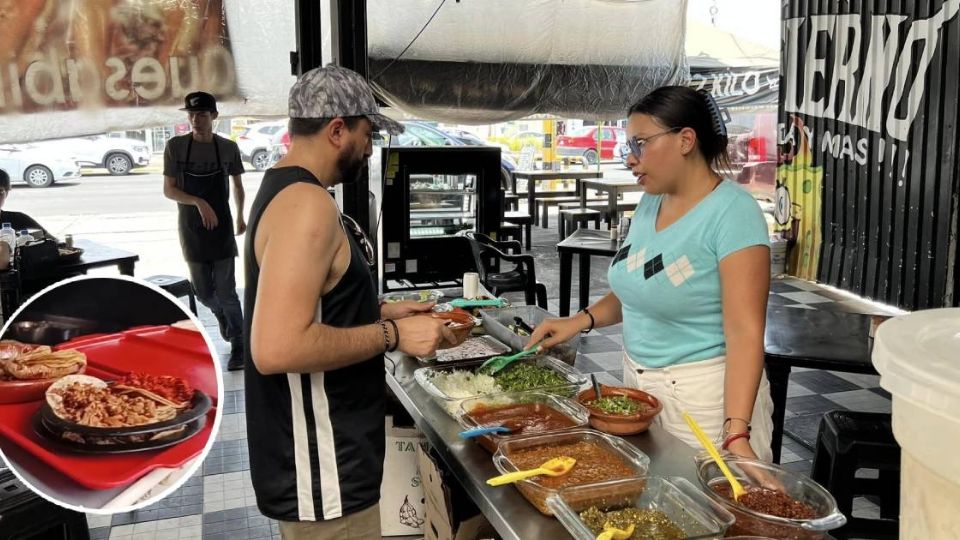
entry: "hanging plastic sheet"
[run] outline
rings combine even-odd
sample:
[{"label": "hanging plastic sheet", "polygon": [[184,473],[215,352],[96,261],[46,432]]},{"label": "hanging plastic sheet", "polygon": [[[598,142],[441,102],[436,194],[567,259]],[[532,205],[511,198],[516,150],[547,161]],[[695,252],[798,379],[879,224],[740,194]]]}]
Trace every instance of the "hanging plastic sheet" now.
[{"label": "hanging plastic sheet", "polygon": [[493,123],[540,114],[589,119],[614,119],[623,117],[629,105],[648,92],[662,85],[684,84],[689,76],[684,51],[686,1],[666,0],[526,0],[476,0],[446,1],[440,7],[440,0],[368,0],[369,75],[379,95],[392,106],[413,116],[454,123]]}]

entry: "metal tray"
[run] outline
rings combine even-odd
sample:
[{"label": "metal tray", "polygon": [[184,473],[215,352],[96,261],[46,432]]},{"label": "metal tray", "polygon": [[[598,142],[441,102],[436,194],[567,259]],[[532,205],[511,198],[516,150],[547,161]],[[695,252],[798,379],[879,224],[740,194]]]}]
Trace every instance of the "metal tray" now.
[{"label": "metal tray", "polygon": [[432,357],[417,358],[420,363],[429,363],[448,364],[458,362],[468,362],[478,360],[484,360],[494,356],[507,354],[511,353],[511,348],[491,336],[483,335],[469,338],[460,345],[446,349],[441,349]]}]

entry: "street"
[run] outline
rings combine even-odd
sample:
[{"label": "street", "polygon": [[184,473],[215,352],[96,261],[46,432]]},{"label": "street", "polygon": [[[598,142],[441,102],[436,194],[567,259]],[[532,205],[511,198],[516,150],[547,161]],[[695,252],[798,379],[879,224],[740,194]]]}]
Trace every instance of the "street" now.
[{"label": "street", "polygon": [[[141,277],[163,274],[184,276],[188,275],[181,253],[177,232],[177,212],[175,203],[165,198],[162,193],[161,156],[156,156],[152,164],[127,176],[109,176],[102,170],[84,171],[84,176],[79,180],[57,183],[48,188],[31,188],[22,183],[15,183],[3,207],[8,210],[26,212],[36,219],[51,233],[59,238],[68,233],[77,238],[83,238],[138,253],[141,259],[136,266],[136,276]],[[264,174],[256,172],[248,172],[243,175],[247,212]],[[606,178],[630,178],[630,173],[618,164],[609,163],[601,166]],[[237,280],[238,287],[243,287],[243,274],[238,263]],[[115,274],[113,269],[93,270],[92,274]],[[243,251],[243,236],[237,238],[239,249]],[[248,170],[253,170],[249,164],[245,164]]]}]

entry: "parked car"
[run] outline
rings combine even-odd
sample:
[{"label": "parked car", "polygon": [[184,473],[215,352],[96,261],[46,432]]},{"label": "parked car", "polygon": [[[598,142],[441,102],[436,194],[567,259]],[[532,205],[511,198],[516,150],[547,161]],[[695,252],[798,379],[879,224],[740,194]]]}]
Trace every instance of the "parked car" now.
[{"label": "parked car", "polygon": [[64,157],[53,154],[47,148],[43,148],[32,145],[0,145],[0,168],[8,174],[12,182],[24,181],[31,187],[39,188],[48,187],[56,181],[80,177],[81,166],[72,158]]},{"label": "parked car", "polygon": [[[427,123],[419,121],[403,121],[405,132],[397,137],[396,145],[401,146],[476,146],[480,145],[495,146],[499,145],[486,143],[475,136],[459,136],[453,133],[442,130]],[[516,168],[516,164],[510,157],[501,151],[501,177],[504,186],[509,185],[511,174]]]},{"label": "parked car", "polygon": [[282,121],[249,124],[236,139],[243,159],[248,160],[257,171],[263,171],[270,167],[271,163],[270,154],[275,138],[281,131],[285,132],[287,123]]},{"label": "parked car", "polygon": [[630,154],[629,146],[626,141],[626,136],[624,132],[624,137],[622,140],[618,139],[613,151],[613,159],[620,162],[624,168],[629,168],[627,161]]},{"label": "parked car", "polygon": [[151,158],[150,147],[143,141],[124,137],[112,137],[105,135],[97,135],[88,137],[48,140],[32,143],[35,147],[52,150],[59,155],[72,157],[84,167],[91,168],[105,168],[112,176],[129,174],[132,169],[149,165]]},{"label": "parked car", "polygon": [[[416,121],[403,121],[405,132],[397,137],[393,144],[399,146],[499,146],[482,140],[474,134],[463,131],[446,131],[424,122]],[[271,165],[289,150],[290,142],[289,134],[285,126],[274,137],[271,147]],[[501,150],[501,178],[505,185],[509,184],[512,172],[517,168],[516,162],[505,152]],[[387,144],[387,140],[381,139],[379,133],[374,133],[374,146],[378,147]]]},{"label": "parked car", "polygon": [[732,167],[737,182],[756,196],[769,199],[775,198],[777,155],[777,111],[773,107],[762,110],[737,112],[731,114],[731,119],[727,123],[729,137],[728,150]]},{"label": "parked car", "polygon": [[540,155],[544,146],[545,134],[540,132],[532,131],[523,131],[504,134],[491,137],[492,142],[513,153],[521,153],[525,147],[534,147],[534,153]]},{"label": "parked car", "polygon": [[625,141],[625,133],[622,128],[610,127],[602,127],[600,134],[600,150],[598,155],[597,144],[597,126],[588,126],[575,130],[568,135],[557,136],[556,155],[561,158],[566,158],[572,161],[579,161],[586,165],[595,165],[599,160],[609,160],[614,158],[614,150],[619,141]]}]

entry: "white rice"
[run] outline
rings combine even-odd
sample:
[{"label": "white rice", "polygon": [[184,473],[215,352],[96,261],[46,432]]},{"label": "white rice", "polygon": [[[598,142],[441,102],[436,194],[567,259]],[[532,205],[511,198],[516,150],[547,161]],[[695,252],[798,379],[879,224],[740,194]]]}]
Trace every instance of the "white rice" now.
[{"label": "white rice", "polygon": [[469,371],[461,370],[454,370],[438,373],[430,379],[431,384],[450,399],[445,400],[442,404],[449,414],[456,416],[459,411],[461,402],[465,399],[488,394],[501,392],[493,377],[482,374],[475,374]]}]

